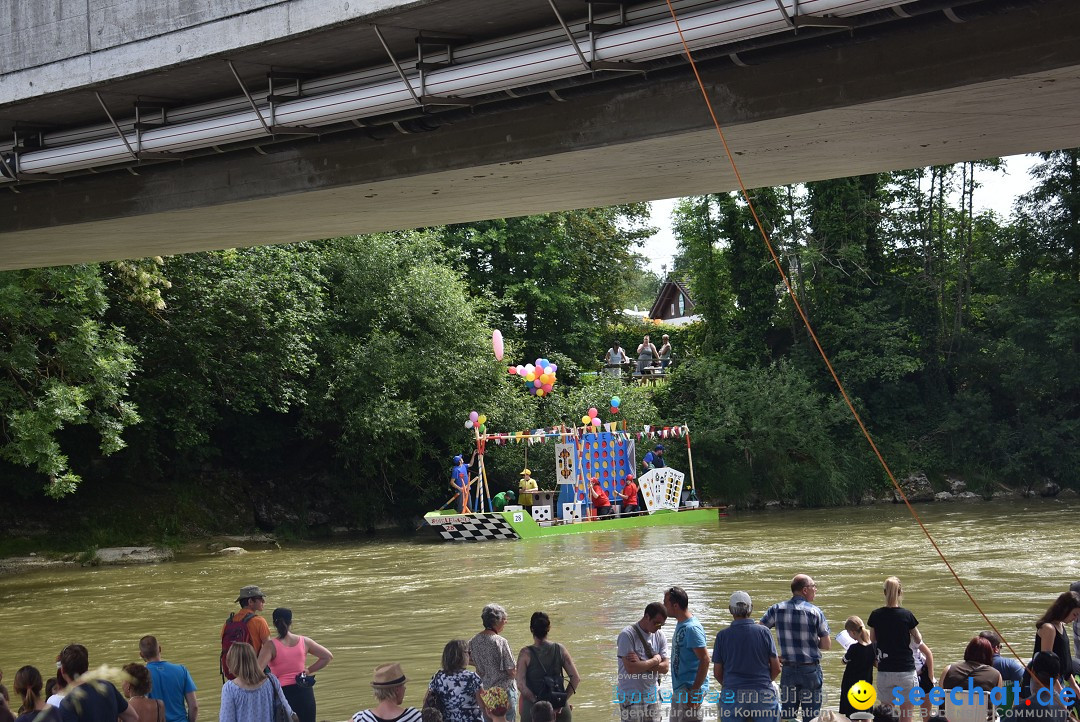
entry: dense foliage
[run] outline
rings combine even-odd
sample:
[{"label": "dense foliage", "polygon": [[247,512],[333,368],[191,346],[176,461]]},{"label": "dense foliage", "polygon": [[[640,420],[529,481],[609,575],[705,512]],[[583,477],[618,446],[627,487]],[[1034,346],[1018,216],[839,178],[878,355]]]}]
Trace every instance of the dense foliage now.
[{"label": "dense foliage", "polygon": [[[714,498],[795,498],[806,504],[840,503],[885,486],[884,476],[862,441],[786,291],[748,205],[734,193],[683,199],[672,220],[681,245],[673,273],[690,284],[701,322],[669,328],[620,316],[619,309],[648,304],[660,284],[636,251],[648,234],[646,205],[638,204],[307,243],[0,274],[0,487],[7,495],[69,497],[75,509],[113,494],[141,495],[149,487],[188,502],[185,513],[161,511],[175,532],[189,511],[205,524],[369,525],[423,511],[447,497],[448,460],[474,446],[463,422],[472,408],[487,414],[493,428],[516,430],[569,422],[618,393],[627,428],[686,421],[692,432],[698,484]],[[754,206],[818,338],[895,470],[964,475],[969,481],[1077,485],[1080,464],[1080,179],[1080,150],[1043,153],[1032,192],[1019,200],[1010,218],[975,213],[975,170],[1001,167],[994,160],[751,191]],[[677,364],[667,383],[653,389],[594,375],[613,339],[632,352],[643,335],[671,334]],[[528,463],[542,480],[553,478],[550,447],[489,447],[494,493]],[[542,356],[559,364],[558,387],[548,398],[530,397],[506,378],[505,366]],[[496,363],[490,345],[494,327],[507,337],[507,360]]]}]

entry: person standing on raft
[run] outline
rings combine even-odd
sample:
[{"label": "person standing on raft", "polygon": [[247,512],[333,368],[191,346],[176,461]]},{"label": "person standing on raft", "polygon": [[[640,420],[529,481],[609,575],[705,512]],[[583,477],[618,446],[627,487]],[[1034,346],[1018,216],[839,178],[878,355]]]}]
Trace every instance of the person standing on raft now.
[{"label": "person standing on raft", "polygon": [[457,493],[458,497],[454,507],[461,513],[472,513],[469,506],[470,496],[470,487],[469,470],[475,458],[475,453],[468,464],[465,463],[462,455],[455,456],[453,460],[452,476],[450,487]]},{"label": "person standing on raft", "polygon": [[521,477],[519,481],[518,498],[518,503],[527,508],[531,508],[534,503],[532,493],[539,491],[537,482],[532,478],[530,469],[524,468],[521,472]]}]

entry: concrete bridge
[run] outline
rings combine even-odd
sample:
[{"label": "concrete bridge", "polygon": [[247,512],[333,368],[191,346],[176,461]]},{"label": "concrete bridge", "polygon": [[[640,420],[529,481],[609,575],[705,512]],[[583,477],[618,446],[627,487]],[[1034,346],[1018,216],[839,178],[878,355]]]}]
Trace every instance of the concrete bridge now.
[{"label": "concrete bridge", "polygon": [[[300,240],[733,189],[735,182],[663,3],[593,4],[572,0],[399,0],[233,0],[211,4],[178,0],[168,16],[147,0],[43,0],[37,3],[0,0],[8,34],[0,42],[0,268],[15,268]],[[675,5],[746,183],[755,187],[1080,145],[1080,2],[1064,0],[678,0]]]}]

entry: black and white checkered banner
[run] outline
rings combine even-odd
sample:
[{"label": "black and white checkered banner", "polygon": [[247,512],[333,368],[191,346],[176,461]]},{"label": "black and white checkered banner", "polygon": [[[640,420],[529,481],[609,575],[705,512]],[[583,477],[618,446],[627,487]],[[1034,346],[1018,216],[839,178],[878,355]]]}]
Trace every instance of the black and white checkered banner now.
[{"label": "black and white checkered banner", "polygon": [[453,541],[477,542],[495,540],[511,540],[519,538],[517,534],[500,514],[478,514],[474,515],[459,515],[442,519],[442,523],[429,522],[439,533],[444,540]]}]

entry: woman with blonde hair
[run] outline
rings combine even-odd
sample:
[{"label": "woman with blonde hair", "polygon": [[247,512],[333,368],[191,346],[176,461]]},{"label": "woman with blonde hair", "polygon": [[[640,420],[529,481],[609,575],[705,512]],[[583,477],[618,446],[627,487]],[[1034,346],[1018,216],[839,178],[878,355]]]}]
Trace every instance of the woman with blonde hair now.
[{"label": "woman with blonde hair", "polygon": [[399,663],[388,663],[375,668],[371,684],[377,704],[374,708],[360,711],[353,716],[353,722],[422,722],[422,713],[413,707],[404,707],[405,686],[408,679]]},{"label": "woman with blonde hair", "polygon": [[841,714],[848,716],[857,711],[850,703],[847,696],[850,688],[860,681],[872,684],[877,651],[876,645],[871,641],[870,632],[860,617],[851,615],[845,622],[845,630],[853,641],[846,649],[842,660],[845,666],[841,687],[839,710]]},{"label": "woman with blonde hair", "polygon": [[922,636],[917,627],[918,621],[913,613],[901,606],[903,589],[899,579],[893,575],[885,580],[883,591],[886,605],[874,610],[867,620],[871,641],[877,644],[879,656],[876,690],[879,698],[885,700],[892,698],[892,688],[899,687],[904,690],[904,700],[900,706],[901,718],[906,719],[911,717],[913,706],[910,699],[910,690],[919,686],[914,656],[911,647],[912,641],[917,645],[922,644]]},{"label": "woman with blonde hair", "polygon": [[219,722],[265,722],[275,719],[275,705],[283,706],[289,718],[297,722],[297,718],[274,676],[267,677],[258,665],[254,649],[249,643],[237,642],[232,644],[226,655],[226,667],[236,675],[235,679],[226,681],[222,689]]}]

